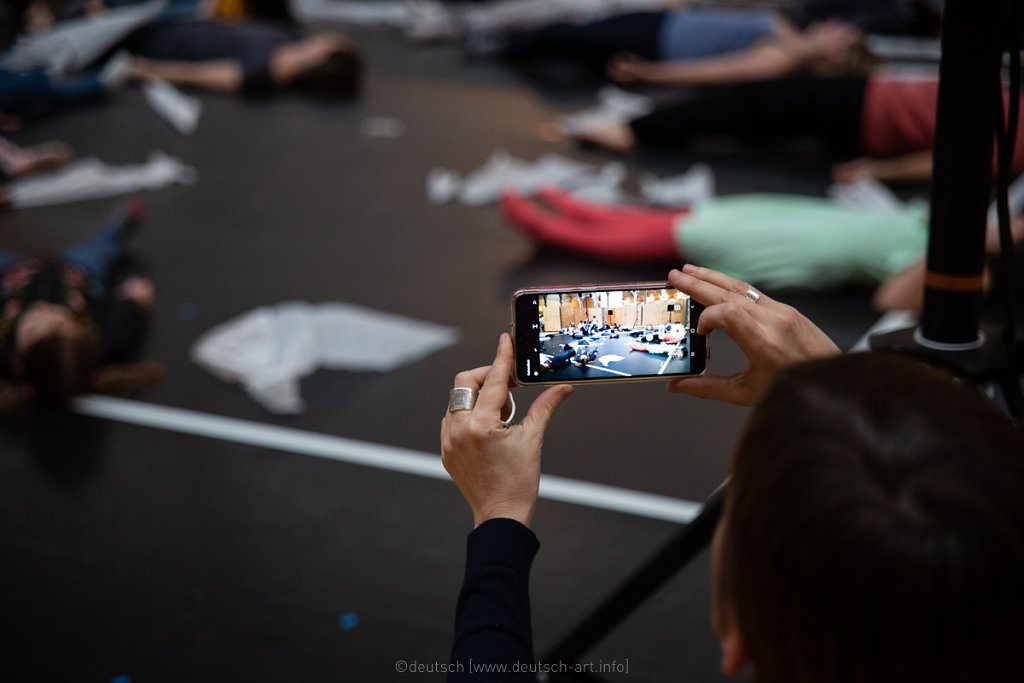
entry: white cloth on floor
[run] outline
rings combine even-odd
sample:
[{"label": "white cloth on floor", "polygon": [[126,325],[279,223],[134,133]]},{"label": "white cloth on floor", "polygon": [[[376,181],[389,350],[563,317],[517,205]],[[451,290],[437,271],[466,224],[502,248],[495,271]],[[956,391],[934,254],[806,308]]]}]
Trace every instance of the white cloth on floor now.
[{"label": "white cloth on floor", "polygon": [[181,133],[187,135],[194,133],[197,127],[202,108],[200,100],[193,96],[185,94],[171,84],[161,79],[155,78],[150,78],[143,84],[142,89],[145,100],[158,115],[167,121],[177,130]]},{"label": "white cloth on floor", "polygon": [[338,21],[354,25],[404,27],[409,23],[409,12],[404,2],[398,1],[378,0],[374,2],[335,0],[292,0],[292,11],[297,19],[304,22],[319,21]]},{"label": "white cloth on floor", "polygon": [[840,204],[869,211],[884,212],[904,206],[902,200],[886,186],[880,182],[870,177],[863,177],[852,181],[835,183],[829,186],[827,193],[829,197]]},{"label": "white cloth on floor", "polygon": [[463,181],[462,175],[455,171],[438,167],[433,169],[428,172],[426,184],[428,201],[436,205],[444,204],[458,197],[462,187]]},{"label": "white cloth on floor", "polygon": [[667,178],[658,178],[652,175],[643,176],[639,183],[641,195],[649,204],[668,207],[691,206],[715,197],[715,178],[711,167],[704,163],[695,163],[685,173]]},{"label": "white cloth on floor", "polygon": [[417,40],[441,40],[456,38],[463,28],[473,31],[491,33],[532,28],[563,20],[578,22],[593,21],[613,14],[644,9],[660,9],[671,3],[667,0],[498,0],[486,3],[459,3],[453,7],[437,0],[407,0],[405,4],[408,11],[406,37]]},{"label": "white cloth on floor", "polygon": [[299,392],[299,380],[320,368],[385,372],[410,363],[457,342],[460,335],[458,329],[346,303],[283,302],[274,306],[258,308],[214,327],[202,335],[191,348],[190,357],[198,364],[225,381],[240,383],[251,397],[272,413],[291,414],[302,412],[305,406]]},{"label": "white cloth on floor", "polygon": [[152,0],[141,5],[111,8],[99,13],[60,22],[47,32],[30,36],[22,36],[0,61],[0,67],[14,71],[24,71],[42,68],[56,74],[79,72],[100,57],[130,33],[154,19],[167,6],[168,0]]},{"label": "white cloth on floor", "polygon": [[593,107],[571,114],[560,116],[556,121],[562,133],[570,136],[582,134],[595,129],[605,128],[614,124],[625,123],[650,113],[654,108],[654,102],[650,97],[627,92],[614,86],[605,86],[598,91],[598,103]]},{"label": "white cloth on floor", "polygon": [[545,154],[532,163],[513,157],[503,150],[496,150],[482,167],[470,173],[461,181],[455,172],[439,168],[432,169],[427,175],[427,195],[431,203],[440,204],[450,198],[457,198],[464,204],[477,207],[498,201],[502,190],[511,190],[530,195],[545,186],[558,186],[592,200],[609,202],[620,201],[622,197],[621,184],[626,176],[625,166],[617,162],[610,162],[599,168],[558,154]]},{"label": "white cloth on floor", "polygon": [[196,171],[178,159],[156,150],[150,154],[144,164],[118,166],[110,165],[94,157],[74,161],[56,171],[35,174],[12,182],[7,187],[13,206],[21,208],[59,204],[75,201],[125,194],[142,190],[158,189],[172,183],[191,184],[197,180]]}]

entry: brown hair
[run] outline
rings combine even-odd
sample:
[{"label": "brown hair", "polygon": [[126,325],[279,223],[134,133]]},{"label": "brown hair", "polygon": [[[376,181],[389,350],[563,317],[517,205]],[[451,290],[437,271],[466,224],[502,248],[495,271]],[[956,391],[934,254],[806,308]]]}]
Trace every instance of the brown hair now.
[{"label": "brown hair", "polygon": [[65,404],[76,396],[86,392],[90,389],[93,373],[97,369],[100,358],[100,347],[95,335],[87,333],[71,335],[54,332],[40,339],[23,351],[20,357],[20,375],[32,388],[35,398],[44,403]]},{"label": "brown hair", "polygon": [[722,602],[734,615],[759,683],[847,683],[1024,681],[1024,437],[978,393],[908,359],[884,354],[856,354],[798,366],[785,372],[754,413],[734,455],[726,502],[719,574]]}]

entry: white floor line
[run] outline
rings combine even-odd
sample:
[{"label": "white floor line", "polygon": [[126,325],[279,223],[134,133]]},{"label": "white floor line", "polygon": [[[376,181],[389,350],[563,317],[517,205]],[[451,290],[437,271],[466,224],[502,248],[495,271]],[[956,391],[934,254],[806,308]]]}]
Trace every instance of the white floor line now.
[{"label": "white floor line", "polygon": [[[181,409],[110,397],[86,396],[76,402],[75,410],[81,414],[133,424],[367,466],[437,479],[449,479],[441,464],[439,455],[407,449]],[[541,475],[540,498],[679,523],[688,523],[700,512],[700,503],[643,492],[549,475]]]},{"label": "white floor line", "polygon": [[598,370],[627,377],[632,377],[632,375],[628,373],[621,371],[609,368],[599,365],[595,365],[591,363],[588,363],[587,367],[596,370]]}]

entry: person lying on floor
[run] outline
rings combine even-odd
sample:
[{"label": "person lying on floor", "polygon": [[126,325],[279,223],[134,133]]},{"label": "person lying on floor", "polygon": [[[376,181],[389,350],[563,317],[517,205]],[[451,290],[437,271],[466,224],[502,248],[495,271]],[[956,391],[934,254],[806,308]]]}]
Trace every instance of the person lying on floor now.
[{"label": "person lying on floor", "polygon": [[8,250],[0,250],[0,378],[0,412],[8,412],[29,400],[49,405],[64,405],[77,395],[92,391],[120,394],[158,382],[163,374],[155,363],[125,363],[139,350],[155,292],[151,281],[135,275],[112,287],[113,270],[120,257],[124,243],[134,233],[144,217],[144,205],[138,199],[116,213],[90,239],[62,251],[56,258],[24,257]]},{"label": "person lying on floor", "polygon": [[[505,192],[500,203],[504,217],[540,245],[552,246],[609,261],[625,263],[694,261],[771,290],[787,289],[824,290],[848,285],[877,286],[872,302],[878,310],[917,310],[920,306],[925,272],[923,255],[927,245],[928,226],[924,207],[901,207],[885,211],[857,209],[826,199],[800,195],[754,194],[714,198],[689,209],[676,210],[604,205],[582,201],[560,189],[546,188],[538,192],[546,207],[517,193]],[[998,232],[994,224],[989,229],[987,247],[990,252],[999,252]],[[1014,240],[1024,242],[1024,219],[1013,220]]]},{"label": "person lying on floor", "polygon": [[865,48],[863,32],[853,24],[835,20],[814,23],[805,30],[800,30],[780,13],[767,10],[720,8],[699,8],[684,6],[666,11],[630,12],[587,23],[555,23],[537,29],[507,34],[500,55],[512,61],[542,58],[580,62],[621,82],[644,82],[675,85],[694,85],[744,82],[784,77],[802,69],[823,76],[866,72],[873,60]]},{"label": "person lying on floor", "polygon": [[359,94],[363,75],[363,61],[359,50],[351,40],[341,34],[330,32],[299,37],[293,27],[283,23],[248,20],[239,22],[203,20],[158,22],[144,27],[128,38],[124,45],[135,57],[130,74],[136,81],[155,76],[175,85],[225,93],[265,94],[277,90],[292,89],[327,98],[348,98]]},{"label": "person lying on floor", "polygon": [[129,77],[129,64],[123,59],[112,59],[99,70],[91,70],[61,76],[48,74],[43,68],[24,71],[16,71],[0,68],[0,113],[22,119],[36,118],[74,107],[103,101],[110,93],[120,88]]},{"label": "person lying on floor", "polygon": [[[618,122],[576,133],[578,140],[621,153],[629,152],[639,144],[655,146],[688,145],[699,135],[735,136],[759,142],[769,142],[785,136],[814,136],[826,146],[828,152],[840,158],[856,156],[855,160],[834,166],[832,179],[843,182],[864,176],[890,182],[930,180],[938,98],[938,81],[934,79],[903,79],[878,70],[867,77],[828,78],[799,78],[734,85],[700,91],[629,122]],[[1024,172],[1024,117],[1020,118],[1013,158],[1014,175]],[[1004,105],[1009,105],[1008,92],[1004,89]]]},{"label": "person lying on floor", "polygon": [[[827,336],[794,309],[764,296],[756,301],[743,295],[751,285],[714,271],[687,266],[668,275],[671,284],[707,306],[698,323],[701,335],[721,327],[748,357],[749,367],[732,377],[705,376],[673,380],[670,390],[756,405],[732,453],[723,508],[711,546],[711,624],[721,646],[720,670],[728,676],[749,668],[747,679],[767,683],[876,683],[880,681],[965,683],[1024,680],[1024,562],[1023,436],[990,401],[968,385],[910,358],[884,353],[840,355]],[[541,543],[530,528],[537,507],[543,437],[572,386],[552,386],[538,396],[520,423],[505,426],[499,415],[510,385],[513,354],[510,336],[503,333],[492,365],[458,373],[453,386],[478,390],[474,406],[448,411],[441,424],[441,461],[472,511],[463,583],[457,602],[447,681],[537,681],[529,587],[530,568]]]}]

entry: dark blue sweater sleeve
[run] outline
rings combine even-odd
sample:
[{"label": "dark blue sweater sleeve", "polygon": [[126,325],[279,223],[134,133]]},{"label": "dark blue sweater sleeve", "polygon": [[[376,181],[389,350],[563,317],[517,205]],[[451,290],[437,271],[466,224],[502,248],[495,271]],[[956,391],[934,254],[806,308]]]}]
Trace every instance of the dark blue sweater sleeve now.
[{"label": "dark blue sweater sleeve", "polygon": [[455,632],[448,677],[449,683],[475,683],[536,681],[535,662],[533,654],[529,590],[529,571],[540,544],[533,532],[519,522],[509,519],[492,519],[483,523],[468,535],[465,577],[456,608]]}]

